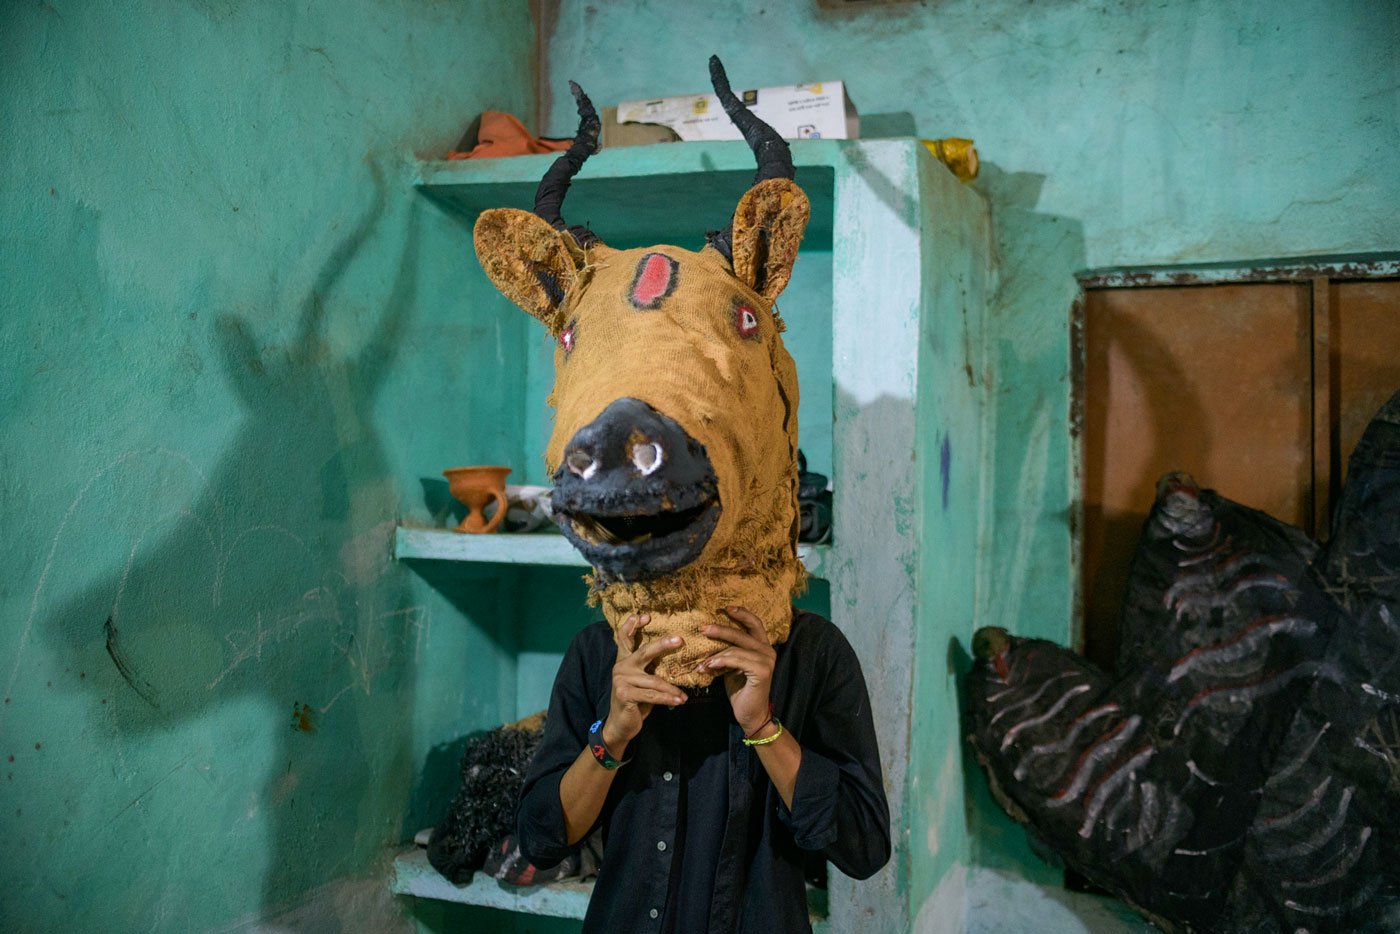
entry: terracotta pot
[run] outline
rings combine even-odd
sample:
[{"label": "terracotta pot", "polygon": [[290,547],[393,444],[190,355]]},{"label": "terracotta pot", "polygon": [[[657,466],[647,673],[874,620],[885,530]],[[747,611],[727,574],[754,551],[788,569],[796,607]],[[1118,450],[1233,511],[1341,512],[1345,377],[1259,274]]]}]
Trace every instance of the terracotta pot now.
[{"label": "terracotta pot", "polygon": [[[454,497],[468,507],[468,513],[456,530],[468,533],[490,533],[495,531],[505,518],[508,504],[505,489],[505,479],[511,471],[510,467],[496,466],[470,466],[447,469],[443,473],[449,483],[449,489]],[[489,521],[485,518],[484,509],[493,498],[496,503],[496,511]]]}]

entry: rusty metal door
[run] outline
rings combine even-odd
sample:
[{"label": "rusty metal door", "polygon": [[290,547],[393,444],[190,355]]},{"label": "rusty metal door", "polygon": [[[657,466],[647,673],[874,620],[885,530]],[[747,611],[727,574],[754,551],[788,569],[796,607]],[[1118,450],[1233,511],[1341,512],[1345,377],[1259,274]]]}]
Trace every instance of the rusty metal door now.
[{"label": "rusty metal door", "polygon": [[1326,276],[1298,276],[1291,281],[1123,288],[1086,286],[1077,336],[1080,365],[1075,404],[1081,423],[1082,528],[1080,585],[1085,654],[1109,667],[1117,649],[1117,621],[1130,561],[1160,475],[1175,468],[1189,471],[1201,484],[1323,538],[1348,454],[1377,407],[1400,387],[1400,280],[1336,281]]}]

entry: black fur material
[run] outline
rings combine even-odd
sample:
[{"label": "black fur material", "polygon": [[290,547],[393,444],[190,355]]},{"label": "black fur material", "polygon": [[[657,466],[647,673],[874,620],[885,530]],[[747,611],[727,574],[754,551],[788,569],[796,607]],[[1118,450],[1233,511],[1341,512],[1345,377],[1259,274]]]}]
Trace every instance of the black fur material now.
[{"label": "black fur material", "polygon": [[542,736],[542,729],[529,730],[506,726],[494,729],[468,742],[461,766],[461,786],[446,816],[433,830],[428,847],[428,860],[442,875],[455,884],[465,884],[485,863],[489,853],[514,831],[517,804],[526,767]]},{"label": "black fur material", "polygon": [[1297,530],[1199,487],[1184,473],[1164,477],[1132,566],[1121,627],[1122,649],[1115,674],[1104,673],[1067,648],[988,627],[974,636],[975,665],[968,679],[968,737],[998,801],[1076,871],[1126,900],[1165,930],[1195,934],[1269,934],[1400,931],[1400,686],[1400,398],[1398,392],[1373,420],[1352,455],[1329,543],[1319,547]]}]

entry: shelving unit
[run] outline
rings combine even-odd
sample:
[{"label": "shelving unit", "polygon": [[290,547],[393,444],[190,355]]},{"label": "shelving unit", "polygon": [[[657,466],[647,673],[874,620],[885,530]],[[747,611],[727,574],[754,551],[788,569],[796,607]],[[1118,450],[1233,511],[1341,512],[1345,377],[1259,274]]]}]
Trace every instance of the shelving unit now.
[{"label": "shelving unit", "polygon": [[[433,529],[401,526],[396,529],[394,544],[395,560],[426,560],[533,566],[559,566],[586,569],[588,565],[573,546],[561,535],[547,533],[471,535],[445,529]],[[812,576],[821,578],[823,565],[832,550],[830,545],[800,545],[799,556]]]},{"label": "shelving unit", "polygon": [[[979,884],[966,806],[956,673],[978,619],[978,586],[985,586],[983,478],[983,326],[994,283],[988,210],[976,193],[956,180],[916,139],[863,141],[799,141],[791,144],[798,180],[812,201],[812,219],[790,285],[780,302],[801,385],[799,424],[810,469],[834,478],[834,542],[803,557],[821,583],[819,595],[862,659],[879,736],[896,849],[890,864],[873,878],[859,883],[831,871],[829,927],[834,931],[903,932],[922,927],[996,929],[970,920]],[[658,145],[602,151],[572,183],[566,215],[619,248],[669,242],[698,249],[706,230],[724,226],[754,175],[753,156],[743,142]],[[472,567],[477,590],[496,586],[496,607],[518,613],[517,626],[468,617],[497,649],[523,632],[511,688],[491,726],[537,710],[567,636],[559,626],[543,635],[556,606],[543,604],[539,580],[560,581],[560,569],[581,567],[563,540],[542,536],[465,536],[401,527],[394,548],[427,578],[440,579],[456,560]],[[534,322],[497,294],[473,262],[453,271],[479,352],[473,361],[499,377],[461,410],[490,411],[514,432],[475,430],[471,462],[516,464],[516,483],[547,483],[539,473],[551,415],[544,401],[552,381],[552,348]],[[418,189],[463,224],[461,256],[470,256],[470,225],[484,208],[528,205],[552,155],[422,165]],[[419,877],[412,860],[400,869],[394,890],[434,899],[447,893]],[[489,902],[526,912],[537,902]]]}]

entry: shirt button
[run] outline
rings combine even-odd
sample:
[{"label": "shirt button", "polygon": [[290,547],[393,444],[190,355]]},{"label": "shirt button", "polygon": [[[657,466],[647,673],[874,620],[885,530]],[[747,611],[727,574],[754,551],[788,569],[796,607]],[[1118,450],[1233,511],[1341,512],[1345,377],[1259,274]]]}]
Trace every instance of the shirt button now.
[{"label": "shirt button", "polygon": [[654,908],[649,911],[650,918],[655,919],[659,917],[659,913],[658,909]]},{"label": "shirt button", "polygon": [[665,851],[667,847],[666,841],[662,840],[657,842],[656,847],[658,851]]},{"label": "shirt button", "polygon": [[670,771],[663,772],[663,780],[668,782],[672,780],[674,774]]}]

